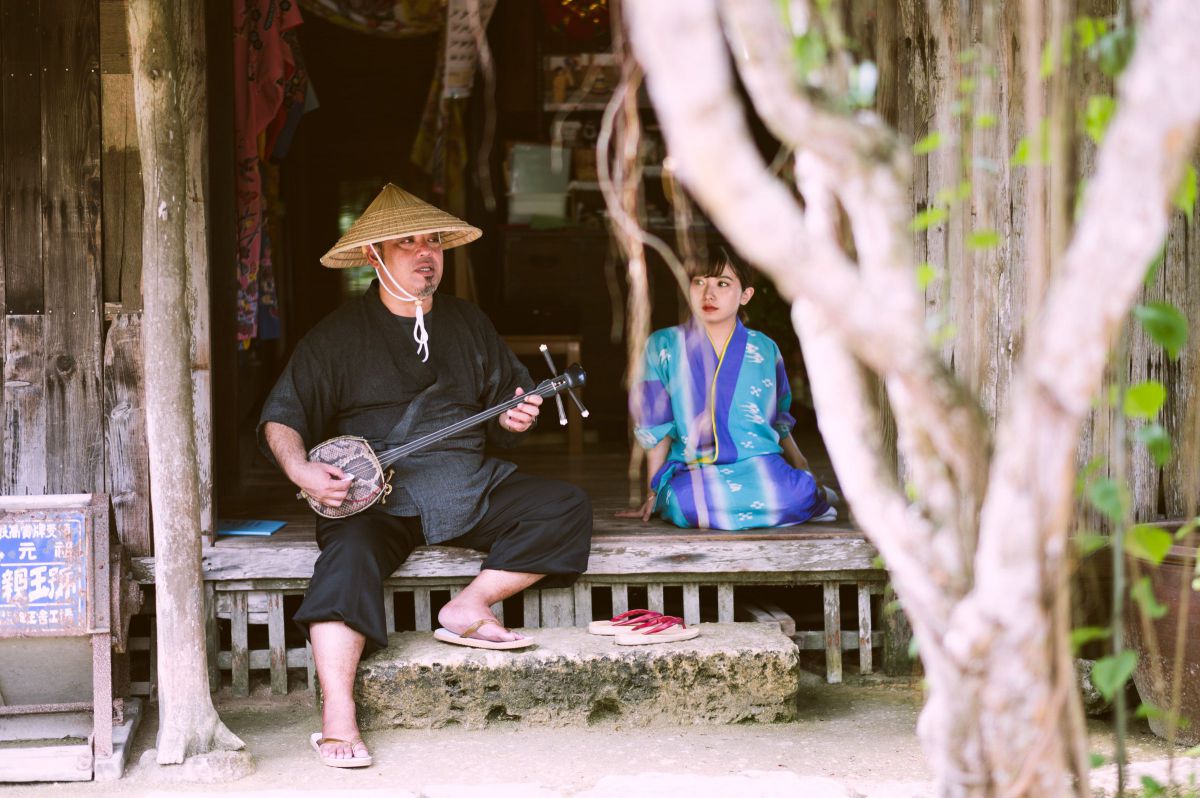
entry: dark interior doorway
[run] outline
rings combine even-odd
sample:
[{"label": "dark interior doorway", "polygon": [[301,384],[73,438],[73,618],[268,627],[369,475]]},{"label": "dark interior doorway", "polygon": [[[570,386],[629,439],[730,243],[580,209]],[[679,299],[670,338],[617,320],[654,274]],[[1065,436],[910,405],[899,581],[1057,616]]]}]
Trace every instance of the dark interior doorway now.
[{"label": "dark interior doorway", "polygon": [[[243,506],[266,486],[277,487],[283,477],[258,453],[254,433],[262,402],[296,343],[319,320],[362,289],[362,277],[322,267],[318,260],[388,180],[439,205],[427,175],[410,159],[438,56],[438,34],[390,40],[355,32],[308,14],[299,29],[300,46],[320,107],[305,114],[279,170],[279,196],[285,219],[281,240],[272,241],[281,320],[280,337],[234,346],[233,316],[237,277],[232,247],[236,224],[231,206],[233,181],[230,13],[225,2],[209,0],[209,16],[213,309],[217,507]],[[587,445],[619,449],[629,446],[625,392],[624,269],[599,217],[552,229],[507,222],[505,160],[512,142],[550,142],[557,114],[545,107],[547,66],[552,58],[610,49],[607,38],[573,41],[546,24],[537,0],[503,0],[487,28],[496,67],[494,101],[489,103],[478,76],[468,111],[468,220],[485,231],[482,239],[470,245],[475,299],[504,335],[568,334],[582,337],[584,364],[589,370]],[[794,371],[804,372],[785,307],[768,286],[761,285],[751,308],[751,325],[776,339]],[[677,324],[686,310],[667,267],[656,258],[651,261],[653,328]],[[485,119],[495,123],[494,145],[487,152],[495,207],[488,207],[480,186],[478,164]],[[820,444],[802,390],[794,401],[798,441]],[[598,126],[601,111],[595,108],[567,115],[585,130]],[[526,362],[535,381],[547,376],[539,359]],[[440,291],[455,292],[453,269],[448,268]],[[544,425],[537,435],[554,435],[556,425]],[[673,241],[671,231],[658,229],[658,235]],[[652,110],[646,108],[647,126],[653,127]],[[699,235],[716,239],[715,229]]]}]

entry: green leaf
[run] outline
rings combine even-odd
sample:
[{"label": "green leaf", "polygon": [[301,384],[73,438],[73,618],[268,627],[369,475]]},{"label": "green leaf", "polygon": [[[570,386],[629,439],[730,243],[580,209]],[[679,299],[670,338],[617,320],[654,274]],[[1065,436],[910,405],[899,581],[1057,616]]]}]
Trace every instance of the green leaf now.
[{"label": "green leaf", "polygon": [[1028,165],[1030,158],[1032,147],[1029,137],[1025,136],[1020,139],[1010,160],[1010,164],[1014,166],[1021,166]]},{"label": "green leaf", "polygon": [[1000,244],[1002,239],[999,233],[993,229],[983,229],[970,232],[967,237],[966,242],[968,249],[979,250],[994,248]]},{"label": "green leaf", "polygon": [[915,155],[924,155],[937,150],[942,146],[942,142],[943,136],[939,131],[933,131],[916,142],[913,146],[913,151]]},{"label": "green leaf", "polygon": [[1072,213],[1072,220],[1076,222],[1080,220],[1082,214],[1084,198],[1085,199],[1088,186],[1088,179],[1085,177],[1080,177],[1076,187]]},{"label": "green leaf", "polygon": [[1166,465],[1171,459],[1173,455],[1173,449],[1171,440],[1167,432],[1161,424],[1153,423],[1139,427],[1135,433],[1135,438],[1145,446],[1156,464],[1161,467]]},{"label": "green leaf", "polygon": [[1052,75],[1056,68],[1055,42],[1052,39],[1045,44],[1042,54],[1039,73],[1042,79],[1048,78]]},{"label": "green leaf", "polygon": [[1086,557],[1107,547],[1111,542],[1110,536],[1093,533],[1079,533],[1074,539],[1082,557]]},{"label": "green leaf", "polygon": [[1075,20],[1074,24],[1078,49],[1087,50],[1095,45],[1100,37],[1105,34],[1107,27],[1105,20],[1087,16],[1082,16]]},{"label": "green leaf", "polygon": [[1133,314],[1150,338],[1162,347],[1172,359],[1178,359],[1187,342],[1189,332],[1187,319],[1181,311],[1172,304],[1163,302],[1154,302],[1138,306],[1133,309]]},{"label": "green leaf", "polygon": [[809,75],[825,66],[827,61],[827,49],[826,44],[818,29],[810,28],[806,33],[793,39],[793,60],[797,75],[802,83],[806,82]]},{"label": "green leaf", "polygon": [[925,209],[917,214],[910,225],[911,230],[915,232],[923,231],[930,227],[943,222],[949,218],[949,212],[945,207],[935,206]]},{"label": "green leaf", "polygon": [[1092,672],[1092,680],[1093,684],[1107,700],[1112,700],[1118,690],[1123,687],[1131,675],[1136,665],[1137,659],[1136,653],[1131,650],[1123,650],[1117,655],[1104,657],[1096,662]]},{"label": "green leaf", "polygon": [[1167,614],[1167,607],[1156,600],[1149,577],[1144,575],[1130,588],[1130,596],[1150,620],[1159,620]]},{"label": "green leaf", "polygon": [[1151,776],[1145,775],[1141,776],[1142,792],[1143,798],[1161,798],[1166,795],[1165,788]]},{"label": "green leaf", "polygon": [[1193,165],[1189,164],[1173,198],[1174,205],[1188,217],[1192,215],[1197,199],[1197,171]]},{"label": "green leaf", "polygon": [[955,324],[951,323],[947,323],[935,329],[930,339],[930,344],[935,348],[939,348],[952,339],[957,333],[957,328]]},{"label": "green leaf", "polygon": [[988,129],[994,127],[998,121],[996,115],[989,113],[982,113],[977,115],[974,121],[975,128],[983,129]]},{"label": "green leaf", "polygon": [[1091,56],[1098,61],[1104,74],[1110,77],[1115,77],[1123,71],[1128,62],[1134,48],[1134,34],[1132,28],[1123,28],[1114,30],[1102,36],[1091,51]]},{"label": "green leaf", "polygon": [[1081,497],[1084,495],[1091,478],[1106,462],[1106,457],[1098,456],[1093,458],[1086,464],[1079,474],[1076,480],[1076,496]]},{"label": "green leaf", "polygon": [[935,196],[935,204],[947,206],[966,199],[970,196],[972,186],[970,181],[962,181],[957,186],[941,188]]},{"label": "green leaf", "polygon": [[978,57],[978,50],[974,48],[970,48],[958,54],[957,59],[958,63],[964,65],[974,62]]},{"label": "green leaf", "polygon": [[1165,717],[1165,713],[1161,709],[1154,705],[1149,703],[1140,703],[1135,712],[1135,717],[1146,719],[1159,719]]},{"label": "green leaf", "polygon": [[1149,264],[1144,279],[1144,284],[1149,286],[1154,283],[1158,273],[1165,261],[1166,251],[1166,241],[1164,240],[1162,246],[1156,256]]},{"label": "green leaf", "polygon": [[1161,564],[1173,542],[1172,534],[1161,528],[1145,524],[1138,524],[1128,530],[1125,537],[1125,550],[1129,555],[1150,561],[1156,565]]},{"label": "green leaf", "polygon": [[974,92],[976,88],[976,82],[974,79],[966,78],[961,80],[958,86],[959,91],[964,95],[968,95]]},{"label": "green leaf", "polygon": [[1077,653],[1084,645],[1091,642],[1108,639],[1111,634],[1111,630],[1104,627],[1081,627],[1072,630],[1070,639],[1071,641],[1072,650]]},{"label": "green leaf", "polygon": [[1190,533],[1200,527],[1200,516],[1190,520],[1181,526],[1174,534],[1174,541],[1179,542],[1184,541]]},{"label": "green leaf", "polygon": [[919,654],[919,650],[918,639],[914,635],[910,640],[907,650],[908,657],[911,659],[916,659]]},{"label": "green leaf", "polygon": [[937,278],[938,272],[929,262],[924,262],[917,267],[917,281],[919,290],[924,290]]},{"label": "green leaf", "polygon": [[1200,745],[1198,745],[1183,752],[1182,752],[1181,756],[1190,757],[1195,757],[1200,756]]},{"label": "green leaf", "polygon": [[852,108],[866,108],[874,105],[879,73],[877,66],[872,61],[862,61],[851,70],[849,77],[848,98]]},{"label": "green leaf", "polygon": [[1106,129],[1115,111],[1116,102],[1113,97],[1105,95],[1092,95],[1088,100],[1085,113],[1084,122],[1085,131],[1092,140],[1098,144],[1102,141]]},{"label": "green leaf", "polygon": [[1127,503],[1126,492],[1113,480],[1109,478],[1104,478],[1094,482],[1088,487],[1087,494],[1089,500],[1094,507],[1105,516],[1115,523],[1119,523],[1123,520]]},{"label": "green leaf", "polygon": [[1166,389],[1161,383],[1155,380],[1147,380],[1130,387],[1126,392],[1123,404],[1123,412],[1127,417],[1134,418],[1152,419],[1158,414],[1166,400]]},{"label": "green leaf", "polygon": [[872,568],[881,570],[885,568],[884,561],[882,556],[876,555],[872,560],[871,566]]},{"label": "green leaf", "polygon": [[1096,752],[1091,752],[1089,755],[1089,763],[1091,768],[1097,768],[1105,764],[1107,760],[1104,755]]}]

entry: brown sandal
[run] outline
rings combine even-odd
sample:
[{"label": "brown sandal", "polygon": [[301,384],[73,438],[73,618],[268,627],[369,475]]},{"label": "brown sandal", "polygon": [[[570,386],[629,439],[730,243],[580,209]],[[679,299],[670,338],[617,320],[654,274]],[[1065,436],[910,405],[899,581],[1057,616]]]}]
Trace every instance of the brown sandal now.
[{"label": "brown sandal", "polygon": [[440,641],[456,645],[493,650],[509,650],[526,648],[535,644],[533,639],[527,637],[512,641],[494,641],[472,637],[483,625],[494,624],[505,628],[500,622],[493,618],[485,618],[477,621],[459,634],[444,628],[435,629],[434,636]]}]

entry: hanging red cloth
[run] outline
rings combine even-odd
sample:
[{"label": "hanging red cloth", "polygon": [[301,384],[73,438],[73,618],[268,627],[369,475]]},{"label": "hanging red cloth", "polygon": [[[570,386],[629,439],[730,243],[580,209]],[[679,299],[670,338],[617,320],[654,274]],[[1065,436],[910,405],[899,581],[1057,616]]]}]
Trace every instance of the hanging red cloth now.
[{"label": "hanging red cloth", "polygon": [[238,233],[238,256],[237,339],[244,343],[258,336],[260,306],[273,313],[277,312],[268,241],[264,234],[266,220],[260,161],[260,137],[265,153],[270,154],[283,124],[275,121],[297,102],[303,104],[308,81],[299,65],[295,34],[287,34],[303,22],[296,0],[236,0],[234,14],[234,112]]}]

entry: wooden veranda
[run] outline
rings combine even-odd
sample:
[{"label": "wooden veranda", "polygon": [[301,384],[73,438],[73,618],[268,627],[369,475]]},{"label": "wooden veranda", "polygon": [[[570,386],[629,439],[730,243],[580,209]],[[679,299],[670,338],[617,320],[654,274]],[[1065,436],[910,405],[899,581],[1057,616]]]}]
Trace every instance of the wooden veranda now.
[{"label": "wooden veranda", "polygon": [[[682,615],[687,623],[765,619],[753,597],[753,588],[808,586],[819,609],[819,620],[807,629],[803,618],[780,617],[802,650],[824,651],[826,679],[837,683],[843,677],[843,651],[855,651],[859,673],[872,673],[884,641],[876,629],[885,618],[881,598],[887,577],[876,561],[876,551],[852,525],[844,521],[737,533],[678,529],[661,521],[642,522],[614,516],[629,505],[628,452],[623,447],[591,445],[583,455],[572,455],[561,445],[538,444],[497,453],[517,463],[523,472],[570,481],[586,489],[593,502],[595,526],[589,570],[572,589],[530,590],[494,608],[507,624],[529,628],[580,625],[638,605]],[[308,651],[289,619],[310,578],[318,552],[313,533],[315,517],[273,470],[252,474],[255,499],[234,510],[233,515],[288,521],[285,527],[270,537],[222,537],[203,550],[203,569],[209,608],[210,668],[215,685],[228,671],[235,696],[249,694],[252,671],[269,672],[272,693],[288,692],[288,669],[307,669],[310,686],[314,677]],[[385,608],[392,631],[431,630],[436,624],[436,609],[477,574],[484,556],[471,550],[439,546],[419,548],[386,583]],[[153,580],[153,558],[135,560],[135,573],[143,583]],[[831,476],[827,464],[817,460],[816,469]]]}]

